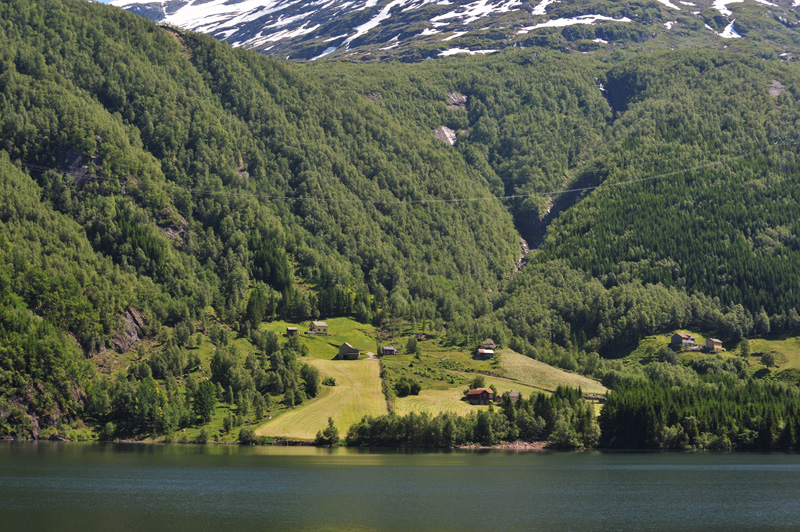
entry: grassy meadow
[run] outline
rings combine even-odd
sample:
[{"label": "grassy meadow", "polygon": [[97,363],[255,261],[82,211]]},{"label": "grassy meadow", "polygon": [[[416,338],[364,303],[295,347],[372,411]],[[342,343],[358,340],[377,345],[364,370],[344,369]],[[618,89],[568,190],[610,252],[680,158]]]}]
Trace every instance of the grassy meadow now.
[{"label": "grassy meadow", "polygon": [[342,436],[351,425],[358,421],[365,415],[378,415],[387,413],[386,402],[381,388],[380,369],[378,360],[368,360],[348,361],[313,359],[308,357],[303,361],[319,369],[322,378],[333,377],[336,381],[336,387],[322,386],[323,392],[317,397],[298,407],[288,410],[262,425],[255,431],[258,435],[304,439],[313,439],[318,431],[325,428],[329,417],[333,418],[335,424]]},{"label": "grassy meadow", "polygon": [[584,393],[604,394],[607,390],[603,385],[596,381],[587,377],[562,370],[525,356],[508,349],[500,349],[496,354],[500,361],[500,365],[506,377],[544,390],[554,390],[559,386],[580,387]]},{"label": "grassy meadow", "polygon": [[279,320],[262,324],[262,329],[274,331],[285,342],[287,327],[297,327],[299,336],[301,340],[301,344],[307,346],[311,357],[330,360],[337,356],[339,346],[347,341],[362,351],[362,357],[365,357],[367,352],[376,352],[375,326],[363,324],[349,318],[332,318],[323,320],[329,325],[329,335],[315,335],[303,334],[309,330],[310,322],[294,323]]}]

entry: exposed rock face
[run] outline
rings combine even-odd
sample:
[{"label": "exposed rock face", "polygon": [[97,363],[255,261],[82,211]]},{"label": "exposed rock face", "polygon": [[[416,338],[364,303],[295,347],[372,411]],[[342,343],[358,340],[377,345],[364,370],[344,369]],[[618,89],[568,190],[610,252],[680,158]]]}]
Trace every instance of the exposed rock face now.
[{"label": "exposed rock face", "polygon": [[774,97],[778,97],[780,94],[786,90],[786,86],[777,80],[773,80],[769,87],[769,92],[770,96]]},{"label": "exposed rock face", "polygon": [[440,140],[447,143],[452,146],[456,143],[456,132],[446,126],[441,126],[433,131],[435,137]]},{"label": "exposed rock face", "polygon": [[369,93],[368,92],[367,96],[370,100],[375,101],[376,101],[382,98],[382,94],[380,92],[374,91]]},{"label": "exposed rock face", "polygon": [[468,101],[467,96],[457,92],[451,92],[447,94],[448,108],[451,109],[466,109],[467,101]]},{"label": "exposed rock face", "polygon": [[139,341],[139,335],[144,324],[141,314],[135,308],[130,307],[123,316],[123,324],[121,328],[116,331],[111,341],[111,347],[116,351],[120,353],[127,353],[135,343]]}]

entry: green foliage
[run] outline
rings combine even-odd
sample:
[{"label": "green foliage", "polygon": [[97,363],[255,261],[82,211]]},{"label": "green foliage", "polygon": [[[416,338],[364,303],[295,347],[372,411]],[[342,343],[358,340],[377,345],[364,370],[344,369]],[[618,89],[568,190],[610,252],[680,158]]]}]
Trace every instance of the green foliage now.
[{"label": "green foliage", "polygon": [[193,405],[194,413],[204,423],[209,422],[217,405],[216,389],[214,385],[211,381],[205,380],[198,385],[194,398]]},{"label": "green foliage", "polygon": [[472,389],[484,388],[486,385],[485,377],[482,375],[476,375],[470,382],[469,386],[471,390]]},{"label": "green foliage", "polygon": [[323,430],[318,432],[315,439],[315,445],[320,446],[326,446],[337,445],[340,439],[338,431],[334,424],[333,419],[329,417],[327,427]]},{"label": "green foliage", "polygon": [[414,354],[416,353],[418,348],[417,341],[416,337],[412,336],[408,340],[406,344],[405,352],[408,354]]},{"label": "green foliage", "polygon": [[421,385],[419,381],[407,375],[402,375],[393,386],[397,397],[405,397],[409,395],[418,395],[421,389]]},{"label": "green foliage", "polygon": [[754,380],[738,380],[734,377],[706,375],[695,383],[678,387],[666,380],[640,381],[623,384],[610,394],[599,419],[602,436],[599,445],[612,448],[661,449],[755,450],[793,449],[797,440],[794,432],[800,405],[800,392],[793,386]]},{"label": "green foliage", "polygon": [[554,446],[563,448],[590,447],[598,443],[599,433],[592,405],[584,400],[579,390],[560,386],[553,395],[536,394],[529,399],[522,398],[515,403],[507,397],[500,412],[492,408],[482,409],[465,417],[444,413],[433,417],[426,413],[401,416],[393,414],[375,417],[365,417],[358,423],[351,426],[346,437],[347,446],[422,447],[448,447],[470,444],[490,446],[503,441],[536,441],[551,440]]},{"label": "green foliage", "polygon": [[252,445],[258,443],[258,439],[255,434],[255,430],[251,427],[242,427],[239,432],[238,441],[240,445]]},{"label": "green foliage", "polygon": [[[0,8],[0,436],[36,437],[36,427],[82,416],[120,436],[167,434],[213,415],[215,399],[236,405],[237,417],[265,411],[273,397],[292,407],[319,393],[319,375],[296,361],[305,349],[296,338],[281,347],[275,334],[259,330],[265,320],[350,316],[375,324],[431,323],[449,344],[467,346],[487,336],[533,358],[625,386],[635,379],[600,358],[623,355],[645,335],[693,326],[728,341],[800,331],[800,295],[794,287],[800,268],[796,156],[787,139],[799,137],[798,66],[719,51],[689,50],[629,58],[622,52],[605,64],[592,57],[531,50],[416,64],[291,64],[228,47],[205,35],[170,33],[130,13],[82,0],[11,0]],[[480,442],[522,434],[554,434],[560,446],[591,445],[591,430],[575,421],[585,414],[565,411],[561,418],[520,413],[508,429],[499,417],[481,416]],[[161,344],[141,353],[129,372],[102,378],[87,359],[107,349],[128,350],[127,332]],[[619,24],[600,28],[570,27],[546,38],[556,42],[649,37]],[[667,351],[642,376],[694,387],[696,378]],[[190,374],[202,364],[190,341],[196,326],[216,344],[208,385]],[[662,428],[670,445],[728,446],[671,424]],[[534,247],[528,266],[507,282],[519,253],[519,233]],[[439,443],[477,437],[450,418],[437,421],[450,434]],[[430,130],[444,124],[459,132],[455,147],[434,140]],[[453,90],[467,95],[466,109],[448,109],[446,95]],[[581,194],[544,194],[561,188],[603,186]],[[251,339],[258,352],[241,352],[236,335]],[[715,363],[691,362],[696,371],[716,372]],[[787,88],[775,97],[767,89],[775,79]],[[375,90],[384,96],[375,101],[363,96]],[[407,352],[420,353],[411,336]],[[226,416],[226,432],[237,423]]]}]

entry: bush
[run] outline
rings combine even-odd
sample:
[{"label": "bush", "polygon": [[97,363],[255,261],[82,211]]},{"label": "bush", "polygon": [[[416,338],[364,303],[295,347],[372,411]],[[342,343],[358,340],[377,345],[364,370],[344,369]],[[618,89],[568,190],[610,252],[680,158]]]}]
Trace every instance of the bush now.
[{"label": "bush", "polygon": [[315,444],[318,446],[329,446],[338,444],[339,440],[339,434],[331,417],[328,417],[328,426],[324,430],[317,433],[315,440]]},{"label": "bush", "polygon": [[336,386],[336,382],[335,378],[331,377],[326,377],[322,382],[323,385],[330,386]]},{"label": "bush", "polygon": [[478,375],[471,381],[470,385],[470,389],[484,388],[486,385],[484,376],[480,375]]},{"label": "bush", "polygon": [[395,385],[395,391],[398,397],[404,397],[410,395],[418,395],[421,389],[421,384],[416,380],[408,376],[402,376]]},{"label": "bush", "polygon": [[258,443],[258,438],[256,437],[254,429],[250,427],[242,427],[239,432],[238,441],[240,445],[254,445]]},{"label": "bush", "polygon": [[115,424],[111,422],[107,422],[101,429],[98,433],[98,439],[102,441],[110,441],[114,440],[116,432],[116,428]]}]

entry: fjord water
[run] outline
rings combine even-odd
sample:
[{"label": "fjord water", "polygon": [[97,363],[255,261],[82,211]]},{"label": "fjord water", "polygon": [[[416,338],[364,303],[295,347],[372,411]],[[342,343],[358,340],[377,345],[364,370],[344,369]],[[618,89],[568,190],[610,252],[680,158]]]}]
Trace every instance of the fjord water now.
[{"label": "fjord water", "polygon": [[0,447],[0,527],[5,530],[336,530],[429,530],[446,531],[499,530],[797,530],[800,526],[800,454],[562,453],[444,452],[417,453],[360,451],[343,449],[217,446],[24,443],[1,442]]}]

